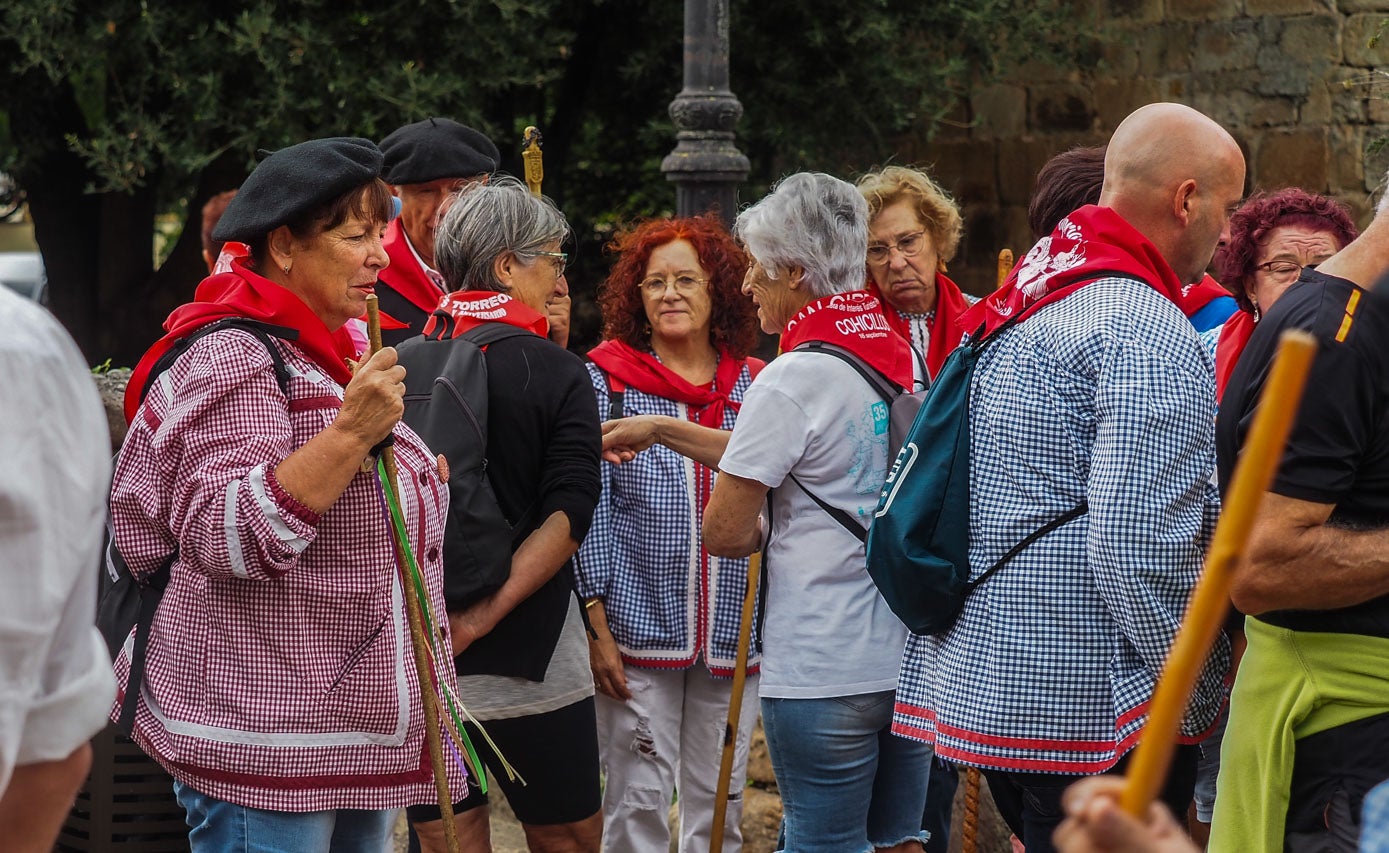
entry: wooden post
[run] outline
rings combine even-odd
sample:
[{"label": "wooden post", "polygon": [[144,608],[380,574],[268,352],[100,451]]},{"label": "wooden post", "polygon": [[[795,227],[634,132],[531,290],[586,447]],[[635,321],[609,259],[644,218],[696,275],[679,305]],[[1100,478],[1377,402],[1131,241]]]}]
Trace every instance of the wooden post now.
[{"label": "wooden post", "polygon": [[741,704],[745,687],[756,596],[760,578],[760,553],[753,553],[749,559],[747,586],[743,603],[730,702],[726,723],[723,747],[717,784],[710,844],[710,853],[722,853],[725,819],[736,746],[736,739],[741,717]]}]

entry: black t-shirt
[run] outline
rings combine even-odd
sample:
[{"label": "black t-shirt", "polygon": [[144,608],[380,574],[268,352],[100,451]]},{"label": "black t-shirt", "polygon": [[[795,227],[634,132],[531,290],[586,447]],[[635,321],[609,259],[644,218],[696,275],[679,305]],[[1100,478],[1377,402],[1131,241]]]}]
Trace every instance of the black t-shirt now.
[{"label": "black t-shirt", "polygon": [[[1217,446],[1221,490],[1227,488],[1238,452],[1245,439],[1282,332],[1288,328],[1312,332],[1319,346],[1288,445],[1271,491],[1301,501],[1335,505],[1327,524],[1362,529],[1389,526],[1389,296],[1360,289],[1353,282],[1308,269],[1258,324],[1229,381],[1217,421]],[[1315,611],[1280,611],[1259,616],[1264,621],[1294,630],[1351,633],[1389,637],[1389,595],[1347,608]]]}]

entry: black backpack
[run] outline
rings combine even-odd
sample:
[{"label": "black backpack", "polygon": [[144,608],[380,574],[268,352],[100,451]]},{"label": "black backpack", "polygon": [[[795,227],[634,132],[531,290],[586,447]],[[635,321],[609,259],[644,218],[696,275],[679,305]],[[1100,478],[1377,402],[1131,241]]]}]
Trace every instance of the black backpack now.
[{"label": "black backpack", "polygon": [[532,333],[505,323],[485,323],[452,338],[452,317],[436,312],[436,333],[410,338],[397,347],[399,362],[407,370],[404,422],[422,438],[432,453],[444,455],[448,465],[450,503],[443,543],[445,604],[448,611],[456,611],[497,590],[508,579],[515,536],[527,532],[523,518],[513,527],[498,504],[489,479],[486,452],[489,407],[487,369],[483,349],[492,343]]},{"label": "black backpack", "polygon": [[[135,633],[117,726],[128,737],[132,732],[139,691],[143,682],[147,644],[153,617],[169,580],[171,567],[178,555],[177,546],[153,573],[142,582],[136,579],[116,546],[109,508],[100,580],[96,625],[106,641],[114,662],[134,627]],[[233,328],[248,332],[263,344],[271,356],[277,382],[285,397],[289,396],[289,371],[278,348],[271,340],[272,336],[287,340],[297,340],[298,331],[244,318],[229,318],[204,326],[178,341],[155,362],[144,385],[139,391],[139,399],[143,402],[154,382],[182,356],[196,340],[218,331]]]}]

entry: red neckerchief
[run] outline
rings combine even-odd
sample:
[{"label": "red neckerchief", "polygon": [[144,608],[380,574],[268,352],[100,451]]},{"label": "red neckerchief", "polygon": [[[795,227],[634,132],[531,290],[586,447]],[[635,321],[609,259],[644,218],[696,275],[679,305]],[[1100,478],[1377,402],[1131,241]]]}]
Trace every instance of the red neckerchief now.
[{"label": "red neckerchief", "polygon": [[835,294],[812,301],[789,321],[781,337],[781,350],[788,353],[807,341],[822,341],[847,349],[903,389],[911,388],[913,383],[913,359],[908,341],[892,329],[877,297],[866,289]]},{"label": "red neckerchief", "polygon": [[[925,359],[930,378],[934,379],[950,352],[957,348],[967,329],[960,321],[961,317],[970,306],[956,283],[939,271],[936,276],[936,286],[937,300],[930,326],[930,336]],[[870,280],[868,290],[879,298],[890,326],[906,340],[911,341],[911,332],[906,318],[884,298],[876,284]]]},{"label": "red neckerchief", "polygon": [[1003,286],[971,307],[960,321],[977,338],[987,336],[1009,320],[1031,315],[1039,307],[1056,301],[1084,286],[1103,278],[1121,276],[1136,278],[1152,286],[1187,314],[1188,290],[1152,243],[1111,209],[1088,204],[1062,219],[1051,234],[1038,242],[1015,267]]},{"label": "red neckerchief", "polygon": [[345,387],[352,375],[344,360],[355,356],[355,350],[346,327],[332,332],[301,299],[289,290],[257,274],[245,266],[245,259],[237,259],[230,272],[211,275],[198,285],[193,302],[182,305],[171,313],[164,323],[166,333],[142,357],[130,377],[125,397],[126,422],[131,421],[139,407],[142,390],[150,379],[149,372],[160,357],[180,339],[208,324],[230,317],[242,317],[297,330],[300,335],[292,344],[337,382]]},{"label": "red neckerchief", "polygon": [[1193,316],[1208,304],[1217,299],[1231,296],[1231,293],[1211,276],[1207,273],[1198,283],[1186,286],[1183,290],[1183,299],[1177,304],[1188,318]]},{"label": "red neckerchief", "polygon": [[432,336],[442,318],[452,318],[452,338],[480,325],[490,322],[501,322],[527,330],[543,338],[548,336],[549,323],[546,317],[508,294],[494,291],[475,291],[457,291],[447,294],[430,316],[424,328],[424,336]]},{"label": "red neckerchief", "polygon": [[[378,279],[426,314],[431,314],[440,303],[441,292],[439,287],[427,277],[418,258],[409,243],[398,216],[388,226],[382,243],[391,263],[379,273]],[[399,329],[408,328],[408,324],[382,313],[381,318],[382,329]]]},{"label": "red neckerchief", "polygon": [[1221,399],[1236,365],[1256,326],[1252,313],[1239,309],[1226,321],[1221,330],[1215,353],[1216,391],[1217,404]]},{"label": "red neckerchief", "polygon": [[729,398],[743,369],[746,364],[754,377],[763,364],[758,358],[737,359],[724,349],[720,349],[718,363],[712,387],[694,385],[677,374],[649,353],[639,351],[622,341],[607,340],[590,350],[588,356],[598,367],[623,384],[644,393],[685,404],[690,408],[691,419],[700,425],[717,429],[722,429],[726,408],[737,412],[741,405]]}]

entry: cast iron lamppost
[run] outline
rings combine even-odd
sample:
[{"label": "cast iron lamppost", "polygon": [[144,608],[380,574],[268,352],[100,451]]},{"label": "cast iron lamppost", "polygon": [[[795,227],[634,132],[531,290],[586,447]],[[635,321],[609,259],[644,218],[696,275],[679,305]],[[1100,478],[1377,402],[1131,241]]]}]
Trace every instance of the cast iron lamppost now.
[{"label": "cast iron lamppost", "polygon": [[743,108],[729,88],[729,0],[684,0],[684,58],[683,87],[668,108],[678,132],[676,148],[662,160],[661,170],[677,187],[677,216],[687,217],[713,210],[731,227],[736,211],[736,188],[749,174],[749,160],[735,147],[734,130]]}]

